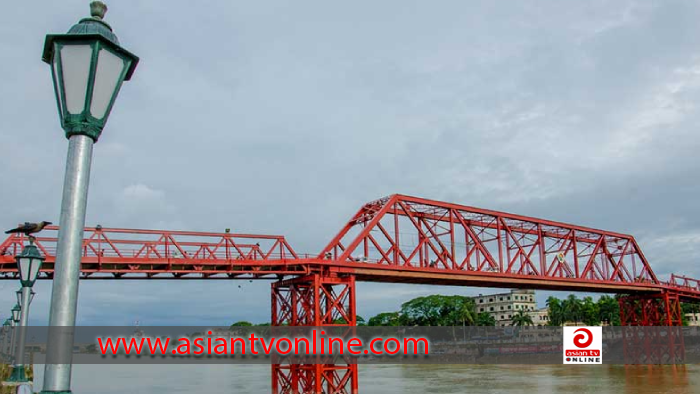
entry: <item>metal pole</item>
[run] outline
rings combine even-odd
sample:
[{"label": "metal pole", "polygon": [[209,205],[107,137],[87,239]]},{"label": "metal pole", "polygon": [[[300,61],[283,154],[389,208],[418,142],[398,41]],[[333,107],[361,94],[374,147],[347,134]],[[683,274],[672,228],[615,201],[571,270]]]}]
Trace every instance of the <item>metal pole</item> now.
[{"label": "metal pole", "polygon": [[8,354],[7,349],[8,329],[7,331],[8,326],[6,326],[2,328],[2,343],[1,347],[3,355],[3,356],[7,356]]},{"label": "metal pole", "polygon": [[15,368],[24,368],[24,359],[26,339],[26,331],[28,324],[29,308],[31,287],[26,286],[22,288],[22,300],[20,322],[16,352],[15,353]]},{"label": "metal pole", "polygon": [[12,329],[11,325],[7,325],[6,338],[6,345],[4,350],[7,358],[7,360],[8,366],[11,362],[12,358],[11,348],[12,340]]},{"label": "metal pole", "polygon": [[15,344],[15,340],[16,322],[15,324],[14,321],[11,324],[11,334],[9,348],[9,352],[8,352],[10,359],[13,359],[14,355]]},{"label": "metal pole", "polygon": [[67,360],[67,364],[46,364],[42,393],[70,393],[72,350],[74,342],[73,330],[59,329],[63,327],[74,327],[76,319],[78,288],[80,272],[81,255],[92,153],[94,141],[89,137],[82,135],[74,135],[69,140],[57,249],[50,310],[49,326],[60,328],[49,335],[47,347],[47,360]]}]

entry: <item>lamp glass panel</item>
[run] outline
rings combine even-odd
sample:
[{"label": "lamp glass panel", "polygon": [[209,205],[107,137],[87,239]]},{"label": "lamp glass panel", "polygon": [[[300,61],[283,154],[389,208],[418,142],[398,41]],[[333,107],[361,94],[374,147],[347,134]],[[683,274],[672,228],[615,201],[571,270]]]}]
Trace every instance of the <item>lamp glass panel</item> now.
[{"label": "lamp glass panel", "polygon": [[63,88],[61,84],[61,81],[59,77],[58,67],[59,57],[57,45],[54,45],[54,53],[52,65],[52,71],[53,71],[52,75],[54,79],[54,86],[56,90],[57,99],[60,115],[63,116],[63,105],[61,92]]},{"label": "lamp glass panel", "polygon": [[27,257],[21,257],[18,259],[19,261],[20,278],[23,282],[29,279],[29,270],[30,266],[32,263],[32,259]]},{"label": "lamp glass panel", "polygon": [[80,114],[84,110],[90,70],[92,53],[92,47],[89,45],[65,45],[60,49],[63,83],[63,87],[65,91],[66,110],[70,114]]},{"label": "lamp glass panel", "polygon": [[93,117],[100,119],[104,117],[113,96],[118,88],[121,76],[126,65],[125,61],[108,50],[101,48],[98,54],[97,66],[90,110]]},{"label": "lamp glass panel", "polygon": [[32,263],[29,273],[29,280],[32,281],[36,280],[38,273],[42,263],[39,259],[35,259]]}]

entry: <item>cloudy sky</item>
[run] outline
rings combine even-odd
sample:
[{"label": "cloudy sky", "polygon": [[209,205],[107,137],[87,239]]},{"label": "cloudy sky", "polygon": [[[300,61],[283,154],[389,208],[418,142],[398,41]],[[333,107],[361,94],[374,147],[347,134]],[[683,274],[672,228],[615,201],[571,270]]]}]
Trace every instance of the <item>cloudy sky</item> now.
[{"label": "cloudy sky", "polygon": [[[397,192],[634,234],[658,275],[680,272],[700,277],[699,149],[700,145],[700,3],[690,1],[488,2],[472,1],[239,2],[113,1],[106,18],[126,48],[142,57],[133,79],[125,84],[103,136],[95,147],[87,223],[113,227],[154,228],[284,234],[298,252],[317,253],[364,202]],[[0,13],[0,120],[0,223],[7,228],[21,221],[58,220],[67,142],[59,126],[48,67],[40,59],[45,33],[62,33],[88,13],[88,0],[7,2]],[[228,281],[87,281],[81,282],[79,324],[226,324],[243,319],[260,322],[269,320],[269,284]],[[358,311],[365,316],[396,308],[410,297],[432,293],[475,294],[485,289],[362,284],[358,288]],[[50,283],[40,282],[31,320],[33,324],[47,324]],[[10,312],[17,282],[0,282],[0,305]]]}]

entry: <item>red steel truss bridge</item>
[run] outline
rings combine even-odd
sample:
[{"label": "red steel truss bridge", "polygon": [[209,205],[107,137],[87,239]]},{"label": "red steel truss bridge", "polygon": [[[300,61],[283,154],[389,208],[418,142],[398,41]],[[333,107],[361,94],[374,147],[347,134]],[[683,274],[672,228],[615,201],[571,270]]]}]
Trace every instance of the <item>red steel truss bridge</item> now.
[{"label": "red steel truss bridge", "polygon": [[[156,230],[141,230],[94,227],[85,229],[81,274],[83,279],[272,279],[272,324],[305,326],[343,325],[356,326],[355,281],[362,281],[599,292],[620,294],[621,320],[624,326],[681,326],[681,302],[700,302],[700,281],[673,273],[667,282],[658,278],[633,236],[569,224],[403,195],[393,195],[364,204],[318,255],[302,255],[296,252],[284,236]],[[357,392],[357,366],[353,364],[297,365],[273,365],[273,392],[278,393],[317,392],[335,393]],[[0,279],[17,279],[15,255],[21,252],[26,236],[12,235],[0,244]],[[40,278],[52,279],[58,228],[53,225],[37,236],[36,244],[46,257]],[[648,360],[680,359],[684,356],[666,344],[679,338],[672,335],[664,335],[646,342]]]}]

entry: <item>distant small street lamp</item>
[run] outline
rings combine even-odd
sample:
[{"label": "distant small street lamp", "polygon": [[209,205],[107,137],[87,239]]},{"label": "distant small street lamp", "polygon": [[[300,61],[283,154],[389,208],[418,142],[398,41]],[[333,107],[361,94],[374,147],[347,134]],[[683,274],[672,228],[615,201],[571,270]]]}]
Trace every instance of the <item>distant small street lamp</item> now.
[{"label": "distant small street lamp", "polygon": [[8,319],[9,323],[9,337],[8,352],[8,356],[10,360],[11,361],[13,357],[14,342],[15,334],[15,322],[14,322],[13,318]]},{"label": "distant small street lamp", "polygon": [[3,355],[7,357],[8,356],[10,355],[9,346],[9,341],[11,326],[10,320],[9,318],[4,321],[4,322],[2,326],[2,351]]},{"label": "distant small street lamp", "polygon": [[[139,59],[133,54],[121,47],[110,25],[103,20],[108,7],[100,1],[93,1],[90,5],[91,17],[82,19],[65,34],[50,34],[46,36],[42,60],[50,65],[61,125],[69,142],[61,209],[54,276],[51,301],[49,327],[75,327],[80,271],[80,263],[93,145],[99,139],[123,82],[131,78]],[[49,335],[47,347],[47,360],[67,360],[64,364],[45,364],[43,393],[70,393],[72,347],[74,343],[74,333],[69,330],[56,335]]]},{"label": "distant small street lamp", "polygon": [[[33,293],[32,288],[37,278],[44,259],[39,250],[30,239],[30,244],[24,247],[23,251],[16,257],[22,288],[16,292],[18,300],[19,310],[19,333],[15,353],[15,361],[12,373],[8,381],[13,382],[27,382],[24,362],[26,338],[26,334],[28,323],[30,305],[33,298]],[[13,319],[14,317],[14,308],[13,310]]]},{"label": "distant small street lamp", "polygon": [[12,358],[15,354],[16,342],[15,343],[16,336],[16,328],[19,322],[20,307],[17,303],[11,310],[11,317],[10,321],[11,331],[10,352],[9,353]]},{"label": "distant small street lamp", "polygon": [[19,304],[17,304],[12,308],[11,313],[12,311],[12,319],[15,323],[19,323],[20,319],[21,308],[20,308]]},{"label": "distant small street lamp", "polygon": [[[17,298],[17,302],[20,306],[21,309],[22,307],[22,288],[20,288],[20,289],[16,291]],[[30,299],[29,304],[30,306],[36,293],[32,289],[30,292]]]}]

